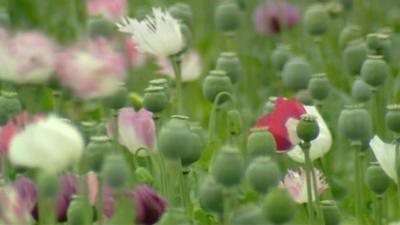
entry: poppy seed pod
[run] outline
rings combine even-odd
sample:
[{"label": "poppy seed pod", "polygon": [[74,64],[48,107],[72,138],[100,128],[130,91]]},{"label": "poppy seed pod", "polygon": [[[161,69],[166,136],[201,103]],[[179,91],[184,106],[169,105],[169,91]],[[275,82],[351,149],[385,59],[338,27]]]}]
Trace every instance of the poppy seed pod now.
[{"label": "poppy seed pod", "polygon": [[368,50],[366,44],[360,39],[356,39],[358,40],[351,41],[348,45],[344,50],[342,56],[344,65],[347,71],[352,75],[359,75],[360,73],[361,67],[363,63],[366,59],[367,58]]},{"label": "poppy seed pod", "polygon": [[251,205],[243,207],[236,212],[234,214],[231,223],[233,225],[255,225],[266,224],[262,209],[254,205]]},{"label": "poppy seed pod", "polygon": [[224,197],[223,192],[223,187],[220,183],[215,182],[213,178],[209,177],[201,186],[199,192],[199,200],[201,207],[207,211],[219,213],[222,213],[223,209],[223,202]]},{"label": "poppy seed pod", "polygon": [[231,79],[232,84],[235,84],[239,79],[241,75],[241,63],[236,53],[232,52],[222,52],[216,62],[216,69],[219,70],[225,71],[227,76]]},{"label": "poppy seed pod", "polygon": [[114,154],[110,155],[109,155],[105,158],[101,173],[105,183],[107,185],[114,189],[120,190],[124,188],[128,183],[130,178],[130,168],[126,161],[122,155]]},{"label": "poppy seed pod", "polygon": [[295,214],[295,206],[293,201],[289,194],[284,190],[276,188],[270,191],[267,195],[264,201],[263,208],[264,214],[268,220],[274,224],[284,224],[292,220]]},{"label": "poppy seed pod", "polygon": [[92,207],[87,199],[83,196],[73,196],[73,199],[68,208],[67,215],[67,220],[69,225],[88,225],[92,223],[93,216],[93,212]]},{"label": "poppy seed pod", "polygon": [[197,142],[197,137],[190,130],[190,125],[186,116],[174,115],[162,128],[159,133],[158,138],[158,147],[160,152],[167,157],[173,159],[179,159],[185,154],[189,154],[191,151],[192,145],[191,141]]},{"label": "poppy seed pod", "polygon": [[339,41],[339,45],[342,49],[347,46],[348,43],[354,40],[361,38],[362,36],[361,28],[359,26],[353,25],[348,25],[350,26],[346,26],[340,33],[338,43]]},{"label": "poppy seed pod", "polygon": [[232,32],[234,31],[239,27],[240,23],[240,10],[238,6],[234,1],[231,0],[227,0],[217,5],[215,12],[215,23],[218,28],[224,32]]},{"label": "poppy seed pod", "polygon": [[239,135],[241,132],[243,126],[242,124],[242,120],[241,115],[239,111],[234,109],[235,110],[229,110],[227,114],[228,121],[229,133],[232,135]]},{"label": "poppy seed pod", "polygon": [[143,104],[146,109],[154,113],[159,113],[163,111],[168,104],[168,98],[166,92],[165,92],[163,87],[149,87],[145,89],[145,92],[143,100]]},{"label": "poppy seed pod", "polygon": [[90,141],[86,148],[84,152],[85,156],[83,157],[86,159],[87,165],[89,169],[95,172],[100,172],[102,166],[104,161],[105,156],[113,151],[113,147],[110,141],[110,138],[106,136],[94,136],[90,138]]},{"label": "poppy seed pod", "polygon": [[3,91],[1,92],[0,101],[0,124],[1,126],[6,124],[10,116],[13,116],[18,114],[21,112],[22,108],[21,104],[17,97],[17,93],[15,92]]},{"label": "poppy seed pod", "polygon": [[278,45],[278,47],[274,49],[271,55],[271,61],[274,68],[278,71],[282,71],[284,67],[284,66],[288,61],[292,55],[291,48],[288,46],[284,45],[280,44],[282,45]]},{"label": "poppy seed pod", "polygon": [[212,173],[213,176],[218,183],[220,183],[226,187],[230,187],[239,184],[242,178],[244,171],[244,160],[239,151],[239,150],[231,146],[224,146],[218,154],[213,162]]},{"label": "poppy seed pod", "polygon": [[268,128],[254,128],[250,130],[250,135],[248,136],[246,148],[247,148],[247,152],[250,156],[254,157],[259,156],[270,156],[274,155],[277,149],[276,143],[274,138],[272,134],[269,132]]},{"label": "poppy seed pod", "polygon": [[392,52],[392,43],[389,35],[384,33],[372,33],[367,35],[366,42],[368,47],[374,54],[378,55],[382,55],[385,61],[390,61]]},{"label": "poppy seed pod", "polygon": [[384,61],[382,56],[377,56],[373,55],[375,56],[368,56],[367,60],[362,64],[361,72],[361,76],[364,81],[370,85],[374,87],[376,87],[383,84],[389,73],[389,69],[388,66],[385,61]]},{"label": "poppy seed pod", "polygon": [[193,18],[192,12],[189,5],[185,3],[181,2],[177,2],[168,9],[168,10],[174,18],[178,19],[179,20],[183,23],[189,27],[193,26],[192,25],[192,16]]},{"label": "poppy seed pod", "polygon": [[276,187],[279,183],[281,177],[280,170],[277,164],[268,157],[257,157],[251,162],[246,171],[246,180],[254,190],[260,193],[267,193],[272,187]]},{"label": "poppy seed pod", "polygon": [[331,85],[325,73],[321,73],[316,75],[312,78],[311,79],[308,86],[308,90],[313,98],[317,100],[322,101],[326,99],[329,95],[331,87]]},{"label": "poppy seed pod", "polygon": [[377,162],[371,162],[369,166],[366,171],[365,178],[367,184],[372,191],[377,195],[382,195],[388,188],[390,183],[390,179],[386,174],[385,172],[380,166]]},{"label": "poppy seed pod", "polygon": [[400,12],[399,8],[391,8],[391,9],[388,14],[387,18],[391,27],[393,28],[396,33],[399,31],[400,31]]},{"label": "poppy seed pod", "polygon": [[164,92],[165,92],[169,100],[171,93],[171,89],[167,79],[161,78],[158,79],[154,79],[149,81],[150,87],[162,87]]},{"label": "poppy seed pod", "polygon": [[[231,93],[232,91],[232,83],[229,77],[227,76],[225,71],[217,70],[213,70],[215,71],[210,71],[209,75],[206,77],[203,83],[203,92],[206,97],[210,102],[214,102],[215,99],[218,94],[222,92],[226,92]],[[220,98],[220,102],[218,103],[223,103],[228,99],[225,96]]]},{"label": "poppy seed pod", "polygon": [[345,109],[341,111],[338,121],[338,125],[339,129],[349,140],[354,141],[362,141],[369,140],[372,135],[372,121],[369,112],[361,105],[348,105]]},{"label": "poppy seed pod", "polygon": [[363,80],[358,78],[352,83],[351,95],[354,100],[358,102],[368,102],[371,97],[373,88]]},{"label": "poppy seed pod", "polygon": [[309,91],[307,90],[301,90],[297,92],[295,98],[296,100],[305,105],[312,106],[314,103],[313,99]]},{"label": "poppy seed pod", "polygon": [[276,96],[270,96],[264,106],[262,110],[262,115],[263,115],[273,112],[275,109],[275,105],[277,98]]},{"label": "poppy seed pod", "polygon": [[318,137],[319,133],[319,126],[317,120],[316,122],[316,117],[306,114],[301,116],[301,119],[298,124],[296,128],[297,136],[302,140],[305,142],[310,142]]},{"label": "poppy seed pod", "polygon": [[392,131],[398,133],[400,133],[400,105],[394,104],[392,105],[388,105],[387,108],[387,112],[385,118],[386,126]]},{"label": "poppy seed pod", "polygon": [[282,74],[283,84],[294,91],[298,91],[303,89],[307,89],[310,78],[311,80],[312,73],[311,64],[303,58],[291,58],[285,65]]},{"label": "poppy seed pod", "polygon": [[184,152],[182,153],[181,160],[183,166],[188,166],[197,161],[200,159],[202,151],[204,148],[205,143],[204,143],[200,134],[192,131],[190,133],[190,139],[186,140],[189,142],[190,140],[190,147],[186,148]]},{"label": "poppy seed pod", "polygon": [[320,201],[321,209],[323,214],[325,225],[339,225],[341,220],[341,217],[340,212],[335,202],[335,201],[330,200]]},{"label": "poppy seed pod", "polygon": [[103,16],[97,16],[93,17],[90,17],[88,23],[88,31],[91,37],[96,37],[100,36],[105,37],[112,37],[112,36],[115,32],[115,25],[108,19]]},{"label": "poppy seed pod", "polygon": [[327,10],[323,5],[319,4],[315,4],[308,7],[304,15],[304,21],[306,29],[308,33],[314,36],[319,36],[325,33],[329,27],[330,21],[331,20],[329,14]]},{"label": "poppy seed pod", "polygon": [[115,94],[105,99],[106,104],[111,108],[117,110],[126,106],[127,101],[128,91],[124,84],[122,83]]}]

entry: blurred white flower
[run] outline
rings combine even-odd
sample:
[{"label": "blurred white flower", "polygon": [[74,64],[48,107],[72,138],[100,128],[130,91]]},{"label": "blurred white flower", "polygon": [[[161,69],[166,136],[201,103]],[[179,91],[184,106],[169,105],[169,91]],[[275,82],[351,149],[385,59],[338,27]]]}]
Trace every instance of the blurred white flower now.
[{"label": "blurred white flower", "polygon": [[[182,80],[184,82],[188,82],[197,80],[200,76],[202,71],[202,64],[200,56],[198,52],[194,51],[190,51],[182,55],[181,67],[182,71],[181,70]],[[172,78],[175,78],[175,74],[170,60],[169,59],[164,57],[159,57],[161,58],[158,58],[157,62],[160,68],[159,73],[168,76]]]},{"label": "blurred white flower", "polygon": [[[308,202],[308,198],[306,178],[306,174],[304,169],[302,167],[298,173],[289,169],[287,174],[281,182],[280,187],[288,191],[294,201],[300,204],[306,203]],[[317,188],[317,195],[322,194],[328,188],[328,184],[326,183],[324,178],[322,172],[317,169],[314,169],[316,178]],[[314,193],[314,185],[312,185],[312,190]],[[313,195],[313,201],[315,198]]]},{"label": "blurred white flower", "polygon": [[388,144],[383,142],[378,136],[375,136],[371,139],[369,144],[378,162],[386,174],[397,183],[397,176],[395,164],[396,159],[395,154],[395,145],[393,144]]},{"label": "blurred white flower", "polygon": [[119,31],[131,34],[134,41],[136,43],[139,50],[157,56],[165,57],[174,55],[180,52],[185,47],[185,43],[183,35],[181,31],[179,22],[168,12],[164,11],[159,8],[152,8],[152,15],[141,21],[136,19],[124,18],[121,22],[116,24],[119,30]]},{"label": "blurred white flower", "polygon": [[32,208],[27,203],[20,195],[14,187],[10,186],[4,186],[0,188],[0,225],[22,224],[25,225],[33,224],[33,220],[30,213]]},{"label": "blurred white flower", "polygon": [[[332,145],[332,137],[328,127],[322,117],[318,111],[315,106],[304,106],[307,113],[316,117],[319,127],[320,131],[319,135],[315,140],[311,141],[310,153],[310,157],[312,161],[321,157],[325,155],[330,149]],[[301,163],[305,162],[304,158],[304,154],[300,146],[296,145],[292,150],[287,153],[290,158],[295,161]],[[297,122],[295,126],[297,126],[298,120]]]},{"label": "blurred white flower", "polygon": [[53,116],[49,117],[27,125],[24,130],[17,134],[12,140],[10,145],[9,154],[10,160],[14,165],[45,170],[49,172],[59,172],[78,162],[82,155],[84,147],[84,140],[77,128],[64,119]]}]

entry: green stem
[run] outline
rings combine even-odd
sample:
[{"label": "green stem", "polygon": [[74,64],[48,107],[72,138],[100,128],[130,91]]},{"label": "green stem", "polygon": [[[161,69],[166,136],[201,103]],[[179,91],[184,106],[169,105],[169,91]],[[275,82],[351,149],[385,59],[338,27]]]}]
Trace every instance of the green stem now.
[{"label": "green stem", "polygon": [[[395,142],[395,164],[397,169],[398,167],[398,165],[396,164],[400,163],[399,158],[400,154],[399,150],[400,152],[400,139],[397,139]],[[400,173],[395,174],[397,175],[397,188],[398,202],[398,206],[400,206]],[[397,173],[397,170],[396,171]]]},{"label": "green stem", "polygon": [[[359,165],[359,169],[358,167],[359,173],[359,189],[360,201],[360,205],[361,215],[366,215],[368,214],[364,214],[365,209],[364,204],[365,206],[364,195],[365,197],[364,184],[363,186],[364,182],[365,173],[364,175],[365,161],[365,152],[364,152],[360,150],[358,151]],[[367,213],[366,211],[365,213]]]},{"label": "green stem", "polygon": [[305,163],[306,177],[307,197],[308,203],[307,201],[308,216],[309,220],[309,224],[311,225],[315,224],[314,216],[313,203],[313,198],[312,183],[311,174],[312,166],[309,154],[310,144],[310,143],[301,142],[300,145],[304,153],[305,157]]},{"label": "green stem", "polygon": [[[313,167],[311,159],[309,159],[309,160],[311,164],[311,173],[313,185],[314,201],[317,212],[317,220],[318,224],[324,225],[324,221],[319,198],[318,193],[317,180],[315,171]],[[308,153],[308,157],[310,157],[309,155]]]},{"label": "green stem", "polygon": [[376,195],[376,219],[377,225],[383,225],[382,221],[383,213],[382,206],[383,208],[382,200],[383,202],[383,197],[382,195],[378,195],[377,197]]},{"label": "green stem", "polygon": [[103,191],[104,193],[102,178],[99,174],[98,176],[98,188],[97,205],[97,215],[98,225],[102,225],[103,223],[103,207],[104,209],[103,202]]},{"label": "green stem", "polygon": [[224,190],[224,202],[223,219],[223,224],[226,225],[230,225],[230,219],[231,203],[232,192],[228,188]]},{"label": "green stem", "polygon": [[57,90],[53,90],[52,92],[53,98],[53,112],[56,114],[60,114],[61,110],[61,101],[62,95],[61,91]]},{"label": "green stem", "polygon": [[193,221],[192,216],[193,212],[191,204],[190,194],[189,179],[189,170],[182,170],[181,181],[182,195],[185,211],[189,221],[191,222]]},{"label": "green stem", "polygon": [[170,58],[173,68],[175,76],[176,92],[177,109],[176,110],[178,115],[183,115],[183,101],[182,84],[181,65],[181,60],[179,55],[173,55],[175,56],[171,56]]},{"label": "green stem", "polygon": [[362,224],[361,205],[361,198],[360,194],[361,194],[360,190],[361,188],[362,177],[360,177],[360,157],[358,157],[358,151],[360,151],[358,144],[352,144],[353,151],[354,155],[354,159],[355,165],[354,163],[355,175],[355,181],[356,179],[355,188],[356,188],[355,193],[356,200],[355,203],[355,209],[356,217],[358,222],[356,222],[360,225]]}]

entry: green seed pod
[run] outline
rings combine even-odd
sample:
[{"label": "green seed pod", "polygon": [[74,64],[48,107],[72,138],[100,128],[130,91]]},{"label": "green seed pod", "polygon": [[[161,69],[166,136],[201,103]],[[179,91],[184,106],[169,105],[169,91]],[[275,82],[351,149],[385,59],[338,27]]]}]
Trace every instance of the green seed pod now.
[{"label": "green seed pod", "polygon": [[154,113],[159,113],[163,111],[166,107],[167,106],[169,101],[165,91],[163,87],[149,87],[145,89],[145,92],[143,100],[143,104],[146,109]]},{"label": "green seed pod", "polygon": [[303,58],[291,58],[285,65],[282,74],[283,84],[294,91],[298,91],[303,89],[307,89],[309,81],[310,80],[312,76],[312,72],[311,65]]},{"label": "green seed pod", "polygon": [[149,81],[149,87],[162,87],[164,92],[165,92],[169,100],[171,93],[171,89],[167,79],[161,78],[158,79],[154,79]]},{"label": "green seed pod", "polygon": [[221,3],[216,7],[215,14],[215,23],[218,28],[224,32],[232,32],[238,29],[238,28],[240,24],[240,10],[238,6],[235,2],[230,0],[226,0]]},{"label": "green seed pod", "polygon": [[351,41],[345,49],[344,48],[342,59],[343,57],[343,62],[347,71],[352,75],[359,75],[360,73],[361,67],[363,63],[366,59],[367,58],[368,50],[366,45],[362,40],[358,39],[357,40]]},{"label": "green seed pod", "polygon": [[107,106],[113,109],[117,110],[126,106],[127,102],[128,91],[124,84],[121,84],[117,92],[117,93],[112,96],[105,99]]},{"label": "green seed pod", "polygon": [[223,209],[224,196],[223,191],[223,186],[218,183],[214,181],[214,179],[210,177],[201,185],[199,192],[199,200],[201,207],[207,211],[219,213],[222,213]]},{"label": "green seed pod", "polygon": [[295,97],[297,101],[298,101],[305,105],[312,105],[314,104],[313,99],[309,91],[307,90],[301,90],[297,92]]},{"label": "green seed pod", "polygon": [[358,78],[353,82],[351,93],[352,97],[352,98],[358,102],[368,102],[371,97],[373,88],[363,80]]},{"label": "green seed pod", "polygon": [[397,34],[400,30],[400,12],[399,8],[395,7],[397,8],[391,8],[388,14],[388,20],[390,25]]},{"label": "green seed pod", "polygon": [[246,171],[246,179],[252,188],[259,193],[263,194],[268,192],[271,188],[276,187],[279,183],[281,176],[280,170],[277,164],[268,157],[258,157],[253,160],[249,166]]},{"label": "green seed pod", "polygon": [[315,116],[310,115],[306,114],[301,116],[301,119],[298,124],[296,128],[297,136],[302,140],[306,142],[310,142],[318,137],[320,131],[319,128],[318,123]]},{"label": "green seed pod", "polygon": [[[215,99],[218,94],[222,92],[226,92],[231,93],[232,91],[232,83],[229,77],[227,76],[225,71],[215,70],[214,71],[210,71],[210,73],[205,79],[203,83],[203,92],[206,97],[210,102],[214,102]],[[225,96],[224,96],[220,98],[220,102],[218,103],[222,103],[229,99]]]},{"label": "green seed pod", "polygon": [[233,225],[257,225],[266,224],[262,209],[254,205],[251,205],[240,208],[238,211],[234,212],[234,214],[231,223]]},{"label": "green seed pod", "polygon": [[205,144],[200,134],[192,131],[190,133],[190,139],[185,140],[189,143],[190,147],[184,149],[186,150],[182,153],[181,159],[182,165],[186,167],[192,164],[200,159],[202,151],[204,148]]},{"label": "green seed pod", "polygon": [[387,65],[382,56],[368,56],[367,60],[362,64],[361,72],[361,76],[364,81],[370,85],[374,87],[376,87],[382,85],[387,77],[388,77],[389,71],[388,65]]},{"label": "green seed pod", "polygon": [[353,9],[354,4],[354,0],[341,0],[341,2],[345,10],[349,11]]},{"label": "green seed pod", "polygon": [[162,128],[158,136],[158,147],[160,152],[167,157],[173,159],[180,159],[184,154],[189,153],[192,146],[191,140],[196,138],[190,130],[190,125],[188,121],[188,117],[184,116],[174,115]]},{"label": "green seed pod", "polygon": [[241,63],[236,53],[232,52],[222,52],[216,62],[216,69],[225,71],[227,76],[231,79],[232,84],[235,84],[239,79],[241,75]]},{"label": "green seed pod", "polygon": [[105,159],[103,167],[101,173],[103,178],[106,185],[108,185],[114,189],[121,190],[128,184],[130,177],[130,168],[123,156],[118,154],[111,154],[113,155],[108,155]]},{"label": "green seed pod", "polygon": [[110,141],[110,138],[106,136],[94,136],[90,138],[90,141],[85,150],[85,156],[86,166],[91,170],[95,172],[100,172],[101,169],[104,161],[105,156],[113,151],[113,146]]},{"label": "green seed pod", "polygon": [[90,36],[93,37],[103,36],[104,37],[112,37],[113,33],[114,35],[116,30],[114,23],[112,22],[108,19],[102,16],[96,16],[94,17],[90,17],[88,23],[88,31]]},{"label": "green seed pod", "polygon": [[362,38],[362,34],[361,29],[359,26],[351,25],[347,26],[341,31],[341,32],[339,36],[339,45],[342,49],[346,47],[351,41]]},{"label": "green seed pod", "polygon": [[323,214],[325,225],[339,225],[341,220],[341,217],[340,212],[337,206],[335,201],[330,200],[320,201],[321,209]]},{"label": "green seed pod", "polygon": [[388,105],[387,108],[387,112],[385,118],[386,125],[389,129],[390,130],[396,133],[400,133],[400,105],[394,104],[392,105]]},{"label": "green seed pod", "polygon": [[192,25],[192,16],[193,18],[192,12],[189,5],[185,3],[181,2],[177,2],[168,9],[168,10],[174,18],[178,19],[190,28]]},{"label": "green seed pod", "polygon": [[70,204],[67,211],[67,220],[69,225],[87,225],[92,224],[93,214],[92,206],[90,204],[87,198],[83,196],[73,196],[73,199]]},{"label": "green seed pod", "polygon": [[319,4],[314,4],[307,8],[307,9],[304,15],[304,21],[307,32],[311,35],[315,36],[319,36],[325,33],[330,26],[329,27],[331,20],[329,14],[327,10],[323,5]]},{"label": "green seed pod", "polygon": [[326,9],[328,12],[331,18],[336,18],[341,14],[343,13],[343,8],[342,4],[339,3],[335,1],[331,1],[326,4]]},{"label": "green seed pod", "polygon": [[361,105],[348,105],[345,109],[341,111],[338,121],[338,126],[340,131],[350,140],[355,142],[362,141],[362,142],[368,140],[372,137],[372,121],[369,112]]},{"label": "green seed pod", "polygon": [[308,86],[308,90],[313,98],[317,100],[322,101],[326,99],[329,95],[331,89],[331,85],[325,73],[321,73],[316,75],[312,78],[311,79]]},{"label": "green seed pod", "polygon": [[366,41],[368,48],[372,50],[374,52],[376,52],[380,47],[380,40],[379,35],[381,34],[377,33],[371,33],[366,36]]},{"label": "green seed pod", "polygon": [[87,120],[89,121],[84,121],[80,122],[80,124],[79,128],[82,132],[84,136],[85,142],[87,145],[90,141],[90,138],[96,133],[97,129],[97,125],[96,121],[92,120]]},{"label": "green seed pod", "polygon": [[147,168],[143,167],[139,167],[135,169],[134,176],[137,182],[137,183],[144,184],[152,185],[154,181],[154,179],[152,175]]},{"label": "green seed pod", "polygon": [[20,113],[22,109],[21,103],[20,102],[17,97],[17,93],[15,92],[3,91],[1,92],[2,96],[0,96],[0,126],[5,125],[8,121],[9,117],[14,116]]},{"label": "green seed pod", "polygon": [[40,196],[43,196],[47,198],[55,198],[57,195],[59,191],[59,183],[58,178],[55,174],[51,174],[46,172],[41,172],[38,174],[37,181],[38,187]]},{"label": "green seed pod", "polygon": [[212,174],[216,181],[227,187],[230,187],[239,184],[243,176],[244,170],[244,160],[239,151],[239,150],[231,146],[224,146],[218,154],[215,159],[212,169]]},{"label": "green seed pod", "polygon": [[191,45],[192,43],[193,37],[191,29],[185,24],[181,22],[180,27],[181,32],[183,35],[185,43],[185,47],[184,48],[180,53],[182,53],[186,52]]},{"label": "green seed pod", "polygon": [[229,131],[231,135],[239,135],[241,132],[243,126],[242,121],[241,115],[239,111],[237,110],[229,110],[227,114],[228,121],[228,125]]},{"label": "green seed pod", "polygon": [[366,171],[365,178],[367,184],[372,191],[377,195],[383,195],[384,193],[388,188],[390,183],[390,179],[386,174],[384,171],[377,162],[371,162],[369,166]]},{"label": "green seed pod", "polygon": [[250,135],[248,136],[246,148],[247,148],[247,152],[251,157],[264,156],[273,156],[275,153],[277,149],[276,142],[273,136],[269,131],[268,128],[254,128],[250,130]]},{"label": "green seed pod", "polygon": [[382,55],[385,61],[389,62],[391,58],[392,50],[393,46],[389,35],[382,32],[383,33],[372,33],[367,35],[367,44],[368,48],[372,51],[373,54],[378,55]]},{"label": "green seed pod", "polygon": [[271,55],[271,61],[274,68],[278,71],[282,71],[286,62],[288,62],[292,55],[291,48],[288,46],[284,45],[280,44],[282,45],[278,45],[277,48],[274,49]]},{"label": "green seed pod", "polygon": [[268,220],[274,224],[284,224],[292,220],[295,214],[295,207],[294,203],[292,199],[286,191],[281,189],[276,188],[270,191],[266,197],[264,201],[263,208],[264,214]]}]

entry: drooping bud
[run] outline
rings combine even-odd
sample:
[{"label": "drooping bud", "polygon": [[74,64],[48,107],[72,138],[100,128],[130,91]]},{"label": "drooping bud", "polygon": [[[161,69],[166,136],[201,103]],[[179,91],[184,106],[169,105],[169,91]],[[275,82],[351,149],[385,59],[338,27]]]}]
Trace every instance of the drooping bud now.
[{"label": "drooping bud", "polygon": [[154,113],[159,113],[163,111],[168,104],[168,98],[165,91],[163,87],[149,87],[145,89],[145,92],[143,100],[143,104],[146,109]]},{"label": "drooping bud", "polygon": [[309,81],[311,78],[312,74],[312,70],[310,64],[303,58],[291,58],[285,65],[282,74],[283,84],[287,87],[294,91],[298,91],[303,89],[307,89]]},{"label": "drooping bud", "polygon": [[216,69],[219,70],[225,71],[227,76],[231,79],[232,84],[234,84],[240,79],[241,73],[241,63],[236,53],[232,52],[222,52],[216,62]]},{"label": "drooping bud", "polygon": [[216,7],[215,14],[215,23],[216,25],[221,31],[226,32],[232,32],[238,29],[238,28],[240,24],[240,10],[238,6],[235,1],[229,0],[227,0],[222,2]]},{"label": "drooping bud", "polygon": [[343,62],[347,71],[352,75],[359,75],[361,70],[361,67],[363,63],[367,57],[368,51],[366,44],[360,39],[356,39],[358,40],[351,41],[345,49],[344,48],[342,59],[343,57]]},{"label": "drooping bud", "polygon": [[361,28],[359,26],[353,25],[348,25],[350,26],[346,26],[341,32],[339,36],[339,46],[342,48],[346,47],[351,41],[361,38],[362,36]]},{"label": "drooping bud", "polygon": [[305,142],[310,142],[319,136],[319,126],[315,116],[310,115],[306,114],[301,116],[301,119],[298,124],[296,128],[297,136],[302,140]]},{"label": "drooping bud", "polygon": [[242,119],[241,115],[239,111],[235,109],[231,110],[229,110],[227,114],[228,121],[228,125],[229,133],[232,135],[238,135],[240,134],[242,129],[243,129]]},{"label": "drooping bud", "polygon": [[353,83],[351,93],[353,99],[358,102],[367,102],[371,98],[372,92],[372,87],[363,80],[364,79],[357,78]]},{"label": "drooping bud", "polygon": [[86,148],[84,152],[85,156],[84,157],[86,162],[89,169],[95,172],[100,172],[101,168],[102,168],[105,156],[113,151],[113,147],[110,141],[110,138],[106,136],[94,136],[90,138],[90,141]]},{"label": "drooping bud", "polygon": [[223,186],[215,181],[213,178],[209,177],[201,186],[199,192],[199,200],[201,207],[207,211],[219,213],[222,213],[223,209],[223,202],[224,197],[223,192]]},{"label": "drooping bud", "polygon": [[388,105],[387,108],[387,112],[385,118],[386,125],[389,129],[390,130],[396,133],[400,133],[400,105],[394,104],[392,105]]},{"label": "drooping bud", "polygon": [[274,49],[271,55],[271,62],[274,68],[278,71],[282,71],[286,62],[288,62],[292,55],[291,48],[288,46],[281,44],[282,45],[278,45],[277,48]]},{"label": "drooping bud", "polygon": [[359,142],[363,142],[367,141],[368,142],[372,135],[372,121],[369,112],[361,105],[348,105],[345,109],[341,111],[338,121],[338,125],[339,129],[350,141]]},{"label": "drooping bud", "polygon": [[370,85],[374,87],[376,87],[382,85],[389,74],[389,70],[388,66],[385,61],[384,61],[382,56],[370,55],[372,56],[368,56],[368,57],[362,65],[361,72],[361,76],[364,81]]},{"label": "drooping bud", "polygon": [[331,85],[325,73],[321,73],[316,75],[312,78],[311,79],[308,86],[308,90],[313,98],[319,101],[322,101],[326,99],[329,95],[331,87]]},{"label": "drooping bud", "polygon": [[306,29],[308,33],[314,36],[319,36],[325,33],[329,27],[331,21],[329,14],[327,10],[323,5],[319,4],[315,4],[308,7],[304,15],[304,21]]},{"label": "drooping bud", "polygon": [[5,125],[10,117],[18,114],[21,112],[22,108],[21,104],[17,97],[17,93],[15,92],[3,91],[1,92],[0,101],[0,124],[1,126]]},{"label": "drooping bud", "polygon": [[[231,93],[232,91],[232,83],[229,77],[227,76],[225,71],[215,70],[214,71],[210,71],[209,75],[206,77],[203,83],[203,92],[206,97],[210,102],[214,102],[215,99],[218,94],[222,92],[226,92]],[[221,96],[219,103],[222,103],[227,100],[226,96],[222,97]]]},{"label": "drooping bud", "polygon": [[284,190],[276,188],[270,191],[266,197],[264,201],[263,208],[264,214],[268,220],[274,224],[284,224],[292,220],[295,214],[295,208],[294,203],[292,199],[288,193]]},{"label": "drooping bud", "polygon": [[134,92],[130,92],[128,97],[129,101],[133,106],[135,109],[139,109],[143,107],[143,98],[138,94]]},{"label": "drooping bud", "polygon": [[106,157],[104,163],[101,173],[104,180],[105,184],[117,190],[121,190],[128,184],[130,177],[130,170],[129,166],[123,156],[118,154],[113,154]]},{"label": "drooping bud", "polygon": [[323,214],[325,225],[339,225],[341,220],[341,217],[340,212],[335,202],[336,201],[326,200],[320,202],[321,208]]},{"label": "drooping bud", "polygon": [[93,216],[93,212],[92,207],[89,202],[87,198],[83,196],[73,196],[73,199],[68,208],[67,215],[68,224],[71,225],[88,225],[92,223]]},{"label": "drooping bud", "polygon": [[268,130],[267,128],[254,128],[249,131],[251,132],[247,140],[247,152],[251,157],[264,156],[273,156],[275,153],[277,149],[275,140],[273,136]]},{"label": "drooping bud", "polygon": [[253,189],[258,192],[263,194],[268,192],[271,188],[276,187],[279,183],[281,176],[280,170],[277,164],[268,157],[256,157],[251,163],[247,169],[246,174],[246,179]]},{"label": "drooping bud", "polygon": [[192,16],[193,18],[192,12],[189,5],[185,3],[181,2],[177,2],[168,9],[168,10],[174,18],[178,19],[179,20],[183,23],[190,28],[192,25]]},{"label": "drooping bud", "polygon": [[213,164],[212,170],[212,174],[216,181],[227,187],[230,187],[239,184],[243,176],[244,170],[244,160],[239,151],[239,150],[231,146],[224,146],[217,155]]},{"label": "drooping bud", "polygon": [[234,213],[231,223],[233,225],[255,225],[266,224],[265,217],[264,217],[262,209],[254,205],[250,205],[242,208],[235,212]]},{"label": "drooping bud", "polygon": [[384,171],[377,162],[372,162],[367,169],[366,174],[365,180],[370,189],[377,195],[382,195],[388,188],[390,183],[390,179],[386,174]]}]

